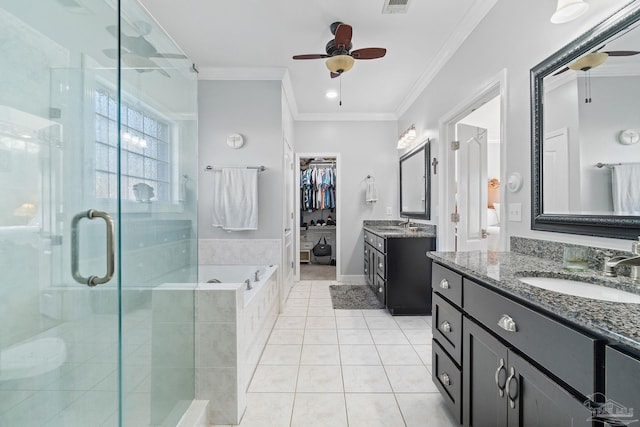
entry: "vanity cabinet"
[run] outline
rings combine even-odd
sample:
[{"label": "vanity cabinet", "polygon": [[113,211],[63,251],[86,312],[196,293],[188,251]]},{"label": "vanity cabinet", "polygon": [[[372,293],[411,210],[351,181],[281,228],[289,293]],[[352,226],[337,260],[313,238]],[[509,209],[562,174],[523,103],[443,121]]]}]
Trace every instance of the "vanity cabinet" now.
[{"label": "vanity cabinet", "polygon": [[615,347],[607,346],[605,352],[605,392],[606,400],[604,409],[622,422],[628,423],[632,420],[637,420],[640,409],[640,358],[632,355]]},{"label": "vanity cabinet", "polygon": [[389,237],[364,230],[364,272],[367,283],[373,290],[392,315],[408,315],[431,314],[431,272],[432,260],[426,256],[426,252],[435,250],[435,237]]},{"label": "vanity cabinet", "polygon": [[433,341],[433,380],[451,411],[461,424],[468,426],[592,426],[591,411],[583,402],[599,388],[598,351],[602,344],[597,339],[521,304],[457,272],[436,263],[433,267],[433,319],[432,323]]}]

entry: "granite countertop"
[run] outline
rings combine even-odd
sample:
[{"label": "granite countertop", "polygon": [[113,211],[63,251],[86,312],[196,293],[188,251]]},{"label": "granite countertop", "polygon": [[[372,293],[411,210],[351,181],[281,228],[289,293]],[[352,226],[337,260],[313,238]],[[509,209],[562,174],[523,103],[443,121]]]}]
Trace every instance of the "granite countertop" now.
[{"label": "granite countertop", "polygon": [[436,226],[429,224],[421,224],[411,223],[410,226],[416,230],[412,231],[404,227],[404,223],[393,220],[379,220],[377,221],[365,221],[363,226],[364,230],[371,232],[379,236],[387,238],[410,238],[433,237],[437,237],[436,232]]},{"label": "granite countertop", "polygon": [[594,270],[588,270],[584,272],[566,272],[560,263],[518,253],[481,251],[470,252],[429,252],[428,256],[438,263],[456,270],[473,279],[484,282],[491,287],[541,310],[561,318],[568,322],[603,338],[611,344],[621,344],[640,353],[640,304],[601,301],[568,295],[543,289],[523,283],[517,278],[535,276],[571,279],[603,285],[639,294],[640,289],[632,284],[628,277],[604,278],[601,272]]}]

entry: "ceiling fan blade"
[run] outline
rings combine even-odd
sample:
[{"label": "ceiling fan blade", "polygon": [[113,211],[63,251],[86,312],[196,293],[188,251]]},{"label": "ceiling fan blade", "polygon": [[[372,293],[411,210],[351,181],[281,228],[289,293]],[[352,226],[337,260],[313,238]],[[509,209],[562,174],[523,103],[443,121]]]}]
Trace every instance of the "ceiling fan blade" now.
[{"label": "ceiling fan blade", "polygon": [[386,48],[364,48],[362,49],[358,49],[351,52],[351,56],[357,59],[374,59],[384,57],[386,54]]},{"label": "ceiling fan blade", "polygon": [[152,57],[170,59],[188,59],[188,57],[184,55],[180,54],[166,53],[157,53],[154,55],[152,55]]},{"label": "ceiling fan blade", "polygon": [[302,55],[296,55],[292,57],[295,60],[314,59],[328,58],[329,56],[330,55],[322,54],[304,54]]},{"label": "ceiling fan blade", "polygon": [[350,25],[341,23],[337,27],[335,35],[335,45],[337,49],[342,50],[348,50],[351,41],[352,35],[352,28]]},{"label": "ceiling fan blade", "polygon": [[557,72],[552,75],[555,76],[563,73],[569,70],[570,68],[568,67],[566,67]]},{"label": "ceiling fan blade", "polygon": [[111,59],[116,59],[118,54],[118,50],[116,49],[103,49],[103,53],[106,54],[104,55]]},{"label": "ceiling fan blade", "polygon": [[115,25],[110,25],[106,27],[106,29],[113,37],[117,38],[118,36],[118,27]]},{"label": "ceiling fan blade", "polygon": [[340,74],[338,73],[330,72],[330,77],[332,78],[336,78],[340,76]]},{"label": "ceiling fan blade", "polygon": [[623,50],[619,51],[607,51],[602,53],[606,53],[610,56],[631,56],[635,55],[640,54],[640,51],[630,51]]}]

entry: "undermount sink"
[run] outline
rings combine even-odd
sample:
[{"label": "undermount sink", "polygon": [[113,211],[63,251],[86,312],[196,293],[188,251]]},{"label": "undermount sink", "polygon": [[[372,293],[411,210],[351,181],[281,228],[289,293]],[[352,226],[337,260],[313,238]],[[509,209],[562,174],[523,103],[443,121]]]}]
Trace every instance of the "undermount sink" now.
[{"label": "undermount sink", "polygon": [[603,301],[640,304],[640,295],[613,288],[580,281],[560,278],[538,277],[520,277],[519,280],[529,285],[548,290],[569,295]]}]

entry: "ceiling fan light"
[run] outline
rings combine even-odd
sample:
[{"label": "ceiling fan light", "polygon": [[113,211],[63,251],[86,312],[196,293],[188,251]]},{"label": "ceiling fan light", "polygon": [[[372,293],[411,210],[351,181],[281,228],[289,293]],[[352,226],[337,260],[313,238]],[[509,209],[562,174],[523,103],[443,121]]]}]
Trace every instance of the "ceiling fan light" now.
[{"label": "ceiling fan light", "polygon": [[577,18],[583,14],[589,9],[589,5],[582,0],[558,0],[557,8],[550,20],[552,23],[557,24],[565,23],[573,20]]},{"label": "ceiling fan light", "polygon": [[594,68],[604,63],[607,59],[609,55],[604,52],[592,52],[580,58],[567,66],[573,70],[582,70],[586,71],[590,69]]},{"label": "ceiling fan light", "polygon": [[337,55],[331,57],[326,60],[326,65],[329,70],[334,73],[340,74],[349,70],[353,67],[355,61],[354,58],[349,55]]}]

